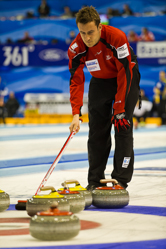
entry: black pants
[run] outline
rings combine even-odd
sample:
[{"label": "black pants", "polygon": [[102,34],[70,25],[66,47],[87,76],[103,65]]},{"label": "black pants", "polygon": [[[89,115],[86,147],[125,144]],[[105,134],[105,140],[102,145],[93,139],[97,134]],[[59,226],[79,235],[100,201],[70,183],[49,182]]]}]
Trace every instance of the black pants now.
[{"label": "black pants", "polygon": [[[106,167],[111,148],[111,130],[112,126],[111,122],[112,112],[112,104],[115,98],[115,95],[117,91],[117,78],[109,79],[99,79],[92,77],[89,88],[89,101],[88,105],[89,119],[89,128],[88,151],[89,167],[88,178],[88,182],[90,185],[101,186],[100,180],[105,178],[104,174]],[[137,101],[139,96],[139,87],[140,75],[138,70],[135,65],[133,69],[133,77],[129,94],[127,99],[126,108],[125,108],[127,116],[130,120],[131,126],[129,130],[118,133],[115,132],[115,143],[114,164],[114,168],[111,177],[122,183],[127,187],[127,183],[131,180],[133,173],[134,158],[133,143],[133,112]],[[130,159],[128,167],[122,167],[125,158]]]}]

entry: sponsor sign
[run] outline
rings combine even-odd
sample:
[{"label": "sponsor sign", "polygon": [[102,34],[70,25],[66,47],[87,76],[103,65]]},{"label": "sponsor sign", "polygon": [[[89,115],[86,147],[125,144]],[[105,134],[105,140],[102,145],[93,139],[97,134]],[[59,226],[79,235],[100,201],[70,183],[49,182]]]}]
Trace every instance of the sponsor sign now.
[{"label": "sponsor sign", "polygon": [[0,45],[0,66],[15,67],[36,66],[57,66],[68,65],[68,54],[67,56],[68,45],[64,44],[56,45],[33,45],[17,44],[15,45]]},{"label": "sponsor sign", "polygon": [[77,43],[75,43],[71,46],[72,50],[73,50],[78,47]]},{"label": "sponsor sign", "polygon": [[53,49],[45,49],[40,52],[39,55],[40,58],[45,61],[59,61],[64,59],[66,54],[65,53],[63,50],[57,49],[51,48]]},{"label": "sponsor sign", "polygon": [[97,71],[101,70],[99,64],[98,60],[96,59],[92,60],[90,60],[85,62],[87,68],[89,72],[96,71]]},{"label": "sponsor sign", "polygon": [[129,54],[128,48],[126,43],[122,46],[117,48],[117,51],[118,59],[121,59],[127,57]]},{"label": "sponsor sign", "polygon": [[[67,66],[69,62],[67,52],[69,47],[66,43],[62,43],[54,45],[36,45],[32,44],[30,45],[20,44],[4,45],[0,45],[0,67],[14,67],[37,66],[63,66],[63,65]],[[137,56],[138,62],[139,64],[154,65],[166,65],[166,41],[160,42],[142,42],[134,43],[130,44]],[[87,69],[91,72],[100,70],[100,66],[98,60],[94,59],[86,62]],[[119,58],[123,58],[128,55],[128,50],[125,44],[123,46],[117,49],[118,54]],[[78,44],[74,43],[74,47]],[[110,59],[108,56],[106,59]],[[72,52],[75,53],[74,49]]]},{"label": "sponsor sign", "polygon": [[124,157],[124,158],[122,166],[123,168],[127,168],[130,162],[130,157]]},{"label": "sponsor sign", "polygon": [[138,42],[137,45],[137,54],[138,58],[161,58],[166,57],[166,41],[162,41],[164,42]]}]

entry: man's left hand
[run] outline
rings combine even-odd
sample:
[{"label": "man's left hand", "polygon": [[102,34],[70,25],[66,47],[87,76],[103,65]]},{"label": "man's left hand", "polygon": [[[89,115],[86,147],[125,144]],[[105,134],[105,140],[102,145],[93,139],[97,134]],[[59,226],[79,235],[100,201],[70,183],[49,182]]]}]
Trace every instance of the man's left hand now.
[{"label": "man's left hand", "polygon": [[114,125],[115,128],[118,132],[128,130],[130,127],[130,122],[127,118],[125,113],[119,113],[121,114],[114,115],[111,120]]},{"label": "man's left hand", "polygon": [[72,124],[71,122],[69,129],[71,134],[72,131],[73,132],[78,133],[80,129],[80,127],[79,114],[75,114],[73,117]]}]

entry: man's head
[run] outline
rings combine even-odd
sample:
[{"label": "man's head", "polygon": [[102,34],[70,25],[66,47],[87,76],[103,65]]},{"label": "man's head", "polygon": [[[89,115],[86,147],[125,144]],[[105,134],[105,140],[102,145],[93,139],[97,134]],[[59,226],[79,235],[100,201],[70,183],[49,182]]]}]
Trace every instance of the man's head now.
[{"label": "man's head", "polygon": [[25,31],[24,33],[24,37],[27,38],[29,38],[29,32]]},{"label": "man's head", "polygon": [[76,15],[76,23],[78,27],[78,23],[85,24],[86,24],[90,22],[95,22],[95,25],[98,27],[100,23],[100,17],[98,13],[93,6],[86,6],[79,10],[79,11]]},{"label": "man's head", "polygon": [[101,35],[102,24],[100,22],[100,17],[98,13],[95,9],[95,8],[91,6],[89,8],[88,6],[79,10],[79,11],[76,15],[76,23],[78,27],[81,37],[85,44],[89,47],[91,47],[98,43],[99,40]]},{"label": "man's head", "polygon": [[159,74],[159,78],[161,81],[166,83],[166,75],[165,71],[160,71]]},{"label": "man's head", "polygon": [[148,30],[145,26],[143,29],[142,27],[142,33],[146,35],[147,33],[148,35]]},{"label": "man's head", "polygon": [[11,99],[15,98],[15,95],[13,91],[12,90],[9,94],[9,98]]},{"label": "man's head", "polygon": [[42,5],[46,5],[46,0],[42,0],[41,3]]}]

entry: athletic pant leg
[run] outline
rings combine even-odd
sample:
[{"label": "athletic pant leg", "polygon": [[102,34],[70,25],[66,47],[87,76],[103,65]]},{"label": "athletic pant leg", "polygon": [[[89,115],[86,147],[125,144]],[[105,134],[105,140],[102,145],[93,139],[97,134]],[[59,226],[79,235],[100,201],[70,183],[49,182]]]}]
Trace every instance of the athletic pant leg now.
[{"label": "athletic pant leg", "polygon": [[[89,103],[88,107],[89,115],[89,128],[88,151],[89,166],[88,179],[88,183],[92,185],[98,186],[102,185],[99,180],[106,178],[105,177],[104,173],[109,155],[111,147],[111,124],[112,106],[112,102],[116,89],[113,85],[114,91],[111,91],[111,84],[109,80],[109,82],[101,82],[101,79],[99,80],[93,77],[90,84],[89,91]],[[112,92],[112,100],[111,97],[111,92]]]},{"label": "athletic pant leg", "polygon": [[114,169],[111,175],[111,177],[122,183],[127,187],[127,183],[130,182],[133,174],[134,157],[133,144],[133,115],[134,109],[139,97],[139,87],[140,75],[136,66],[133,69],[133,80],[132,78],[131,88],[127,99],[126,108],[126,114],[130,121],[131,127],[126,131],[119,132],[115,131],[115,143],[114,164]]}]

